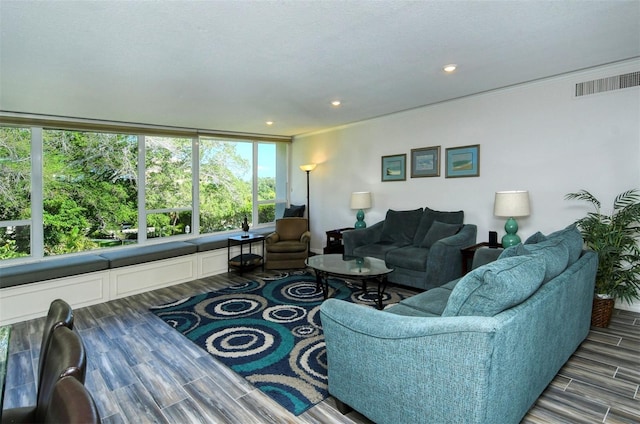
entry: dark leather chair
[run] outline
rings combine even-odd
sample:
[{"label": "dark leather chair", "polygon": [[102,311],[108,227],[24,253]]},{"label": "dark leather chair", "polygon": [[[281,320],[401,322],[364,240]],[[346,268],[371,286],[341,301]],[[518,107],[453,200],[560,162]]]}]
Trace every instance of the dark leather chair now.
[{"label": "dark leather chair", "polygon": [[265,240],[265,257],[266,261],[265,266],[266,269],[277,269],[306,268],[305,260],[308,256],[308,252],[310,239],[310,233],[308,230],[308,222],[306,218],[291,217],[276,220],[276,226],[275,231],[267,236]]},{"label": "dark leather chair", "polygon": [[36,405],[25,407],[5,409],[2,415],[2,424],[13,423],[37,423],[44,422],[52,397],[54,387],[60,378],[67,376],[75,377],[79,382],[84,383],[86,372],[86,353],[80,336],[74,331],[64,326],[58,326],[50,337],[47,355],[43,365],[41,376],[38,382]]},{"label": "dark leather chair", "polygon": [[74,377],[69,376],[61,378],[57,381],[53,389],[51,400],[47,409],[44,423],[58,424],[62,423],[69,424],[96,424],[101,423],[100,415],[93,398],[84,385]]},{"label": "dark leather chair", "polygon": [[38,375],[38,380],[39,382],[42,376],[43,364],[46,358],[49,344],[50,338],[56,328],[60,326],[64,326],[73,329],[74,321],[73,311],[69,304],[63,300],[59,299],[55,299],[50,305],[43,331],[42,340],[40,347]]}]

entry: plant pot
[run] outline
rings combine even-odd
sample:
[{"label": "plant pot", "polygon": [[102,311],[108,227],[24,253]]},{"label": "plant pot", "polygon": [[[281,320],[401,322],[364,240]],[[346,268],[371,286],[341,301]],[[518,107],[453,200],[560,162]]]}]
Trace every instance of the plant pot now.
[{"label": "plant pot", "polygon": [[600,297],[596,295],[593,300],[593,305],[591,319],[591,326],[603,328],[607,328],[610,323],[613,311],[615,300],[609,297]]}]

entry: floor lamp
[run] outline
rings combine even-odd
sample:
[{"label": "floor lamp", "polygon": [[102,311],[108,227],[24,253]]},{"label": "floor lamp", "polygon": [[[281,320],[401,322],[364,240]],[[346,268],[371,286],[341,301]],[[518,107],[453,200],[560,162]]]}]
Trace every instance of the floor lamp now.
[{"label": "floor lamp", "polygon": [[306,172],[307,194],[307,206],[306,204],[307,212],[307,230],[310,230],[310,203],[309,201],[310,197],[309,180],[309,176],[310,172],[314,170],[316,168],[316,164],[313,163],[309,164],[301,165],[300,168],[301,170]]}]

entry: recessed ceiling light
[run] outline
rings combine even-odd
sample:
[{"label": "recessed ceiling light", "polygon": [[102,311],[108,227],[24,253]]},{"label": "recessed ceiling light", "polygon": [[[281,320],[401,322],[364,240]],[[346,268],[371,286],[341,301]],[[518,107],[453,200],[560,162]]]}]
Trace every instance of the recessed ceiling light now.
[{"label": "recessed ceiling light", "polygon": [[331,102],[332,106],[337,107],[341,105],[341,101],[339,100],[335,100]]},{"label": "recessed ceiling light", "polygon": [[266,121],[266,123],[265,121],[266,125],[270,126],[274,124],[274,121]]},{"label": "recessed ceiling light", "polygon": [[451,73],[455,71],[457,67],[457,65],[455,64],[448,64],[443,67],[443,70],[448,73]]}]

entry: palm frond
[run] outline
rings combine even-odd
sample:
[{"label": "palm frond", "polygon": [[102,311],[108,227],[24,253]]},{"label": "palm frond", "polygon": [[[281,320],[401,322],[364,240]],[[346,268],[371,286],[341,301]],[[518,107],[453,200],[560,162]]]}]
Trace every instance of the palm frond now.
[{"label": "palm frond", "polygon": [[614,210],[619,210],[631,206],[638,204],[640,200],[640,196],[636,189],[631,189],[619,194],[614,201]]},{"label": "palm frond", "polygon": [[567,194],[565,197],[566,200],[583,200],[588,202],[594,205],[594,206],[598,211],[601,207],[601,203],[597,198],[587,191],[582,189],[577,192]]},{"label": "palm frond", "polygon": [[576,221],[578,227],[588,248],[598,253],[598,267],[596,277],[596,292],[608,294],[627,301],[632,301],[640,298],[640,248],[638,244],[640,237],[640,193],[636,188],[619,194],[614,201],[611,215],[606,215],[600,212],[601,204],[595,196],[585,190],[567,194],[564,199],[573,200],[583,200],[594,206],[595,210],[588,213],[582,218]]}]

